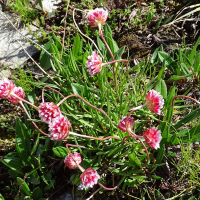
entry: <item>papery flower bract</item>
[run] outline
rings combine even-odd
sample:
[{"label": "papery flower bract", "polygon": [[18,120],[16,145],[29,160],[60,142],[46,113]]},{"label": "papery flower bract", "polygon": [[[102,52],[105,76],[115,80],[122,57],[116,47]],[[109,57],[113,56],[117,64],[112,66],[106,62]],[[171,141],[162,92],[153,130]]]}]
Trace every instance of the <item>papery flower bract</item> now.
[{"label": "papery flower bract", "polygon": [[[120,124],[118,124],[118,128],[123,132],[126,132],[126,128],[125,124],[127,117],[124,117],[121,121],[120,119]],[[129,117],[127,121],[127,128],[129,129],[133,129],[134,125],[134,123],[131,117]]]},{"label": "papery flower bract", "polygon": [[102,60],[100,56],[95,52],[93,51],[91,56],[88,56],[88,59],[90,59],[86,61],[87,65],[85,66],[88,68],[88,72],[89,72],[91,76],[93,76],[97,74],[101,71],[102,67]]},{"label": "papery flower bract", "polygon": [[0,80],[0,98],[4,99],[8,98],[10,94],[15,87],[14,83],[8,79],[6,78],[2,79],[4,80]]},{"label": "papery flower bract", "polygon": [[157,149],[160,148],[160,142],[162,138],[161,133],[161,131],[156,129],[158,128],[156,127],[152,127],[154,128],[150,128],[145,131],[143,135],[144,139],[145,139],[145,143],[153,149]]},{"label": "papery flower bract", "polygon": [[68,136],[71,124],[69,120],[66,118],[68,117],[66,117],[61,114],[57,117],[53,119],[51,123],[49,123],[49,132],[50,130],[51,134],[49,134],[49,138],[50,136],[52,141],[53,140],[62,141],[62,140],[67,138]]},{"label": "papery flower bract", "polygon": [[51,13],[52,12],[54,7],[52,2],[50,1],[52,0],[42,0],[42,2],[43,10],[48,13]]},{"label": "papery flower bract", "polygon": [[152,89],[153,90],[150,90],[147,94],[145,98],[147,106],[151,112],[158,114],[160,114],[164,104],[164,100],[162,96],[161,94],[160,96],[160,93]]},{"label": "papery flower bract", "polygon": [[108,11],[107,11],[102,8],[97,8],[94,10],[90,10],[87,15],[87,19],[89,24],[91,25],[89,26],[96,27],[100,24],[100,25],[104,25],[106,20],[107,20],[108,16]]},{"label": "papery flower bract", "polygon": [[41,103],[38,108],[39,116],[41,119],[43,121],[47,123],[51,123],[54,118],[58,117],[61,113],[60,108],[52,102],[47,102],[45,103]]},{"label": "papery flower bract", "polygon": [[77,166],[76,161],[79,165],[82,161],[82,159],[80,154],[76,152],[73,154],[72,153],[72,157],[70,154],[67,155],[64,161],[64,162],[67,166],[67,167],[71,169],[75,169]]},{"label": "papery flower bract", "polygon": [[21,100],[14,96],[11,95],[14,94],[18,96],[23,99],[25,98],[25,94],[23,89],[20,87],[15,87],[10,94],[8,98],[8,102],[9,100],[12,104],[16,104],[20,102],[18,101],[22,101]]},{"label": "papery flower bract", "polygon": [[98,179],[100,179],[100,177],[98,173],[94,169],[90,168],[87,169],[82,173],[80,177],[81,181],[81,184],[85,186],[86,187],[90,187],[92,188],[96,183],[97,185]]}]

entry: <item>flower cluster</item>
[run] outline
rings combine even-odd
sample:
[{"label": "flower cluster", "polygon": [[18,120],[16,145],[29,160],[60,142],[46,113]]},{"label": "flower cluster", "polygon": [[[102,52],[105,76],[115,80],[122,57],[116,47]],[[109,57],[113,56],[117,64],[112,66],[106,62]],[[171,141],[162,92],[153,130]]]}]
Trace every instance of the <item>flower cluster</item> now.
[{"label": "flower cluster", "polygon": [[62,140],[67,138],[68,136],[71,125],[70,121],[64,116],[62,114],[59,107],[52,102],[47,102],[45,103],[41,103],[39,107],[38,108],[39,116],[41,119],[43,121],[49,124],[49,131],[52,132],[48,135],[51,139],[52,140],[62,141]]},{"label": "flower cluster", "polygon": [[87,15],[87,19],[89,24],[90,24],[90,26],[94,27],[98,27],[100,25],[104,25],[106,20],[107,20],[108,16],[108,11],[103,10],[105,9],[99,8],[94,9],[96,10],[90,10]]},{"label": "flower cluster", "polygon": [[82,161],[81,155],[79,153],[75,152],[75,153],[70,155],[70,154],[66,156],[65,161],[64,159],[64,163],[68,166],[67,167],[71,169],[75,169],[77,166],[76,162],[77,163],[80,164]]},{"label": "flower cluster", "polygon": [[[20,102],[21,101],[19,98],[24,99],[25,98],[25,94],[22,88],[20,87],[16,87],[14,83],[8,79],[6,78],[2,79],[4,80],[0,80],[0,98],[4,99],[8,99],[12,104],[16,104]],[[20,97],[18,98],[16,97]]]},{"label": "flower cluster", "polygon": [[85,66],[88,68],[88,72],[89,72],[91,76],[93,76],[97,74],[101,71],[102,67],[102,60],[100,56],[95,52],[93,51],[91,56],[88,56],[88,59],[90,59],[86,61],[87,65]]}]

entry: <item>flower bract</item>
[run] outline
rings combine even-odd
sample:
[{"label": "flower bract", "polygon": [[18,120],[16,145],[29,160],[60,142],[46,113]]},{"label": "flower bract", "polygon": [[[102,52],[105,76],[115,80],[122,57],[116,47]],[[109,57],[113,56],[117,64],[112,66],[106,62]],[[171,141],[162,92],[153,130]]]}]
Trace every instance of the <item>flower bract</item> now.
[{"label": "flower bract", "polygon": [[144,139],[145,139],[145,143],[153,149],[157,149],[160,148],[160,142],[162,138],[161,133],[161,131],[156,129],[158,128],[156,127],[152,127],[154,128],[150,128],[145,131],[143,135]]},{"label": "flower bract", "polygon": [[91,56],[88,56],[88,60],[85,62],[87,63],[86,67],[88,68],[88,72],[89,72],[91,76],[93,76],[97,74],[101,71],[102,67],[102,60],[100,56],[95,52],[93,51]]},{"label": "flower bract", "polygon": [[75,169],[77,166],[76,161],[79,165],[82,161],[82,159],[80,154],[76,152],[73,154],[72,153],[72,157],[70,154],[67,155],[64,161],[64,162],[67,166],[67,167],[71,169]]},{"label": "flower bract", "polygon": [[52,102],[47,102],[45,103],[41,103],[38,108],[39,116],[41,119],[43,121],[47,123],[51,123],[54,118],[58,117],[61,113],[60,108]]},{"label": "flower bract", "polygon": [[81,179],[81,184],[85,186],[86,187],[90,187],[92,188],[96,183],[97,185],[98,179],[100,179],[100,177],[98,173],[94,169],[90,168],[87,169],[82,173],[80,177]]},{"label": "flower bract", "polygon": [[12,104],[16,104],[19,103],[20,99],[19,99],[11,94],[14,94],[23,99],[25,98],[25,94],[23,89],[20,87],[15,87],[10,94],[8,98],[8,99]]},{"label": "flower bract", "polygon": [[90,26],[94,27],[98,27],[100,25],[104,25],[106,20],[107,20],[108,16],[108,11],[107,11],[102,8],[97,8],[94,10],[90,10],[87,15],[87,19],[89,24],[90,24]]},{"label": "flower bract", "polygon": [[52,133],[48,136],[52,138],[50,139],[53,140],[62,141],[62,140],[67,138],[68,136],[71,125],[70,121],[67,119],[68,118],[62,115],[59,115],[59,116],[53,119],[51,123],[49,123],[49,131]]},{"label": "flower bract", "polygon": [[[118,128],[123,132],[126,132],[126,125],[125,124],[127,117],[124,117],[121,121],[120,119],[120,124],[118,124]],[[132,118],[129,117],[127,121],[127,128],[129,129],[133,129],[134,125],[134,123],[132,119]]]},{"label": "flower bract", "polygon": [[2,79],[4,80],[0,80],[0,98],[4,99],[8,98],[10,94],[15,87],[14,83],[8,79],[6,78]]},{"label": "flower bract", "polygon": [[147,106],[151,112],[158,114],[160,114],[164,104],[164,100],[162,96],[161,94],[160,96],[160,93],[152,89],[153,90],[150,90],[147,94],[145,98]]}]

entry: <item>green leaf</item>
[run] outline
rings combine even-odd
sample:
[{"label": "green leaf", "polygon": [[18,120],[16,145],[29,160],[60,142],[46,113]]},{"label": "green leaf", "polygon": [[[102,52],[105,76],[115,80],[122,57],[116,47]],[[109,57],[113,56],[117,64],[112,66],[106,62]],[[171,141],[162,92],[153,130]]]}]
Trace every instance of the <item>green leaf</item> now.
[{"label": "green leaf", "polygon": [[114,56],[115,60],[120,60],[124,52],[125,48],[125,46],[121,47],[118,51],[114,53]]},{"label": "green leaf", "polygon": [[158,56],[161,62],[167,61],[166,62],[166,64],[169,70],[174,74],[176,74],[177,71],[178,73],[178,67],[174,59],[166,53],[164,52],[159,51],[158,54]]},{"label": "green leaf", "polygon": [[36,187],[33,191],[32,195],[32,199],[34,200],[38,200],[43,197],[43,194],[41,189],[39,188],[41,187]]},{"label": "green leaf", "polygon": [[158,148],[158,153],[156,159],[156,163],[154,164],[159,164],[162,160],[164,156],[165,148],[165,144],[161,144],[159,150]]},{"label": "green leaf", "polygon": [[152,177],[153,179],[162,180],[163,178],[159,176],[152,175]]},{"label": "green leaf", "polygon": [[176,123],[173,127],[176,129],[180,128],[181,127],[185,124],[195,119],[200,116],[200,108],[197,109],[193,111],[189,114],[187,115],[182,119]]},{"label": "green leaf", "polygon": [[196,53],[196,50],[198,46],[200,41],[200,37],[199,37],[194,46],[188,58],[189,59],[191,63],[193,63],[193,59]]},{"label": "green leaf", "polygon": [[152,55],[151,59],[150,60],[150,61],[153,65],[155,63],[158,56],[158,51],[162,51],[160,49],[160,46],[157,48],[156,49]]},{"label": "green leaf", "polygon": [[38,2],[41,8],[43,9],[42,0],[38,0]]},{"label": "green leaf", "polygon": [[132,152],[134,153],[128,154],[128,157],[132,162],[141,167],[142,166],[140,161],[135,153],[136,152]]},{"label": "green leaf", "polygon": [[200,54],[198,55],[197,55],[195,60],[193,68],[194,68],[194,72],[199,72],[200,70]]},{"label": "green leaf", "polygon": [[98,47],[102,53],[103,52],[106,50],[106,46],[105,45],[99,37],[97,37],[97,41]]},{"label": "green leaf", "polygon": [[174,75],[167,80],[167,82],[172,81],[174,81],[184,79],[193,75],[195,74],[193,73],[188,74],[183,76],[180,76]]},{"label": "green leaf", "polygon": [[170,151],[167,151],[168,154],[173,157],[177,157],[177,156],[174,152]]},{"label": "green leaf", "polygon": [[23,182],[23,184],[21,188],[21,189],[26,195],[31,196],[31,192],[26,182],[25,181],[22,181],[24,180],[18,177],[17,178],[17,182],[19,186],[20,187],[22,183]]},{"label": "green leaf", "polygon": [[2,195],[1,193],[0,195],[0,200],[5,200],[3,196]]},{"label": "green leaf", "polygon": [[31,147],[30,132],[32,130],[28,130],[24,123],[18,118],[17,117],[16,124],[16,149],[21,159],[22,160],[26,163],[28,158],[30,155],[31,151]]},{"label": "green leaf", "polygon": [[174,15],[172,15],[162,23],[162,26],[166,24],[170,21],[172,20],[170,19],[172,19]]},{"label": "green leaf", "polygon": [[38,135],[33,147],[31,151],[31,155],[33,155],[35,152],[39,144],[40,132],[38,130]]},{"label": "green leaf", "polygon": [[160,93],[163,97],[165,100],[167,97],[167,87],[164,81],[165,80],[160,79],[157,84],[155,90]]},{"label": "green leaf", "polygon": [[72,46],[72,51],[74,55],[74,56],[78,56],[80,45],[80,38],[78,34],[77,34],[74,40],[73,47]]},{"label": "green leaf", "polygon": [[53,151],[56,156],[63,158],[67,156],[68,154],[68,152],[66,148],[64,147],[57,147],[53,148]]},{"label": "green leaf", "polygon": [[82,95],[84,91],[84,86],[77,83],[71,83],[71,86],[74,94],[76,94],[82,96]]}]

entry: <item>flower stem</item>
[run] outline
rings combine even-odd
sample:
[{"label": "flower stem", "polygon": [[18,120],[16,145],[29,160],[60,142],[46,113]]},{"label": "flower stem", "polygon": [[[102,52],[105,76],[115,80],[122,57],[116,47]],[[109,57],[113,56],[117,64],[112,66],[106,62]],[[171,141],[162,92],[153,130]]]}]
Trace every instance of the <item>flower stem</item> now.
[{"label": "flower stem", "polygon": [[98,138],[91,136],[84,135],[72,132],[69,132],[69,134],[80,137],[91,139],[102,141],[106,140],[111,138],[121,140],[121,138],[112,136],[104,137],[106,138],[100,137]]},{"label": "flower stem", "polygon": [[[105,39],[102,32],[101,27],[99,24],[99,29],[100,35],[109,52],[111,56],[113,61],[115,61],[113,54]],[[113,73],[115,84],[116,92],[117,90],[117,78],[115,72],[115,63],[113,63]]]},{"label": "flower stem", "polygon": [[[125,123],[126,130],[133,138],[137,138],[141,143],[143,146],[146,152],[147,156],[147,164],[149,161],[149,154],[147,149],[145,145],[140,138],[144,136],[139,136],[139,137],[131,131],[128,127],[128,122],[127,124],[128,120],[128,119],[130,116],[135,110],[131,110],[127,116]],[[139,106],[135,108],[141,107]]]},{"label": "flower stem", "polygon": [[172,100],[172,105],[171,105],[173,108],[175,99],[180,98],[186,98],[191,100],[198,104],[200,104],[200,102],[191,97],[183,95],[179,95],[175,96]]},{"label": "flower stem", "polygon": [[25,107],[22,102],[23,101],[18,102],[20,103],[26,114],[32,123],[36,128],[36,129],[46,136],[48,136],[48,134],[44,133],[33,121],[29,115]]},{"label": "flower stem", "polygon": [[64,97],[60,92],[48,86],[44,86],[42,90],[42,101],[44,104],[44,89],[47,88],[52,89],[50,90],[54,91],[58,93],[63,97]]},{"label": "flower stem", "polygon": [[25,102],[25,103],[30,105],[38,110],[38,107],[29,102],[25,100],[13,93],[10,94],[10,95],[15,97],[19,99],[20,101]]},{"label": "flower stem", "polygon": [[68,151],[72,159],[73,159],[77,166],[81,171],[82,172],[86,171],[85,170],[84,168],[77,163],[70,151],[68,147],[68,146],[77,147],[86,148],[86,147],[78,145],[66,144],[67,151]]},{"label": "flower stem", "polygon": [[113,188],[108,188],[104,186],[100,183],[98,182],[99,185],[103,188],[107,190],[114,190],[118,187],[116,186]]},{"label": "flower stem", "polygon": [[78,95],[74,94],[73,94],[71,95],[70,95],[66,97],[57,104],[57,106],[60,106],[63,102],[69,98],[74,97],[78,97],[79,98],[88,105],[93,108],[97,110],[106,116],[111,122],[112,124],[112,121],[106,113],[101,109],[94,106],[88,102],[82,97]]}]

